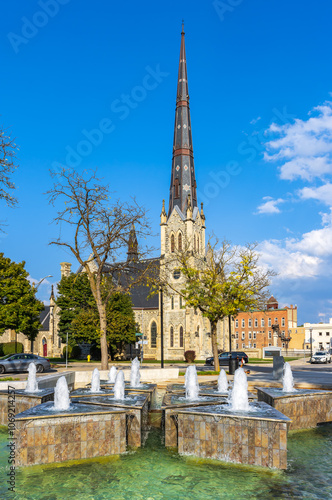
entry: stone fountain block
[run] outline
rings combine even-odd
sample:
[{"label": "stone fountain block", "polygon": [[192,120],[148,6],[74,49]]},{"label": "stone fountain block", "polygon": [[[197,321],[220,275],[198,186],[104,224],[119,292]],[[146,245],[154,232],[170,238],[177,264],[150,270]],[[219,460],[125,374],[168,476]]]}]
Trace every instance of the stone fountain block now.
[{"label": "stone fountain block", "polygon": [[144,436],[148,428],[148,395],[132,395],[133,402],[127,401],[114,400],[114,396],[97,396],[86,398],[82,398],[75,400],[79,403],[93,406],[96,405],[106,408],[120,408],[126,411],[127,419],[126,417],[127,425],[127,442],[130,447],[135,448],[141,447]]},{"label": "stone fountain block", "polygon": [[332,391],[322,390],[297,389],[296,392],[283,392],[282,389],[257,387],[257,395],[259,401],[263,401],[279,411],[291,419],[290,430],[309,428],[314,427],[318,424],[332,421]]},{"label": "stone fountain block", "polygon": [[[155,402],[157,390],[157,384],[153,384],[143,383],[138,387],[134,387],[130,385],[130,382],[125,382],[125,388],[126,394],[138,394],[147,395],[148,399],[149,409],[152,407]],[[102,390],[109,390],[113,391],[114,384],[109,383],[106,381],[101,381],[100,383]],[[86,386],[88,387],[91,385],[89,384]]]},{"label": "stone fountain block", "polygon": [[23,390],[11,390],[9,386],[8,391],[0,391],[0,425],[8,425],[8,414],[11,416],[15,415],[31,408],[45,402],[54,400],[54,389],[43,389],[36,393],[27,393]]},{"label": "stone fountain block", "polygon": [[227,409],[226,405],[201,407],[181,409],[177,411],[178,439],[178,453],[185,455],[194,455],[199,457],[215,459],[230,462],[282,469],[287,469],[287,427],[289,419],[262,401],[261,403],[252,403],[256,408],[258,412],[237,412]]},{"label": "stone fountain block", "polygon": [[16,439],[17,460],[16,465],[24,466],[63,462],[70,460],[79,460],[111,455],[116,455],[126,452],[126,411],[119,408],[108,408],[89,405],[79,405],[77,411],[73,410],[56,413],[48,411],[54,403],[46,403],[17,415],[15,419],[16,427],[15,435]]},{"label": "stone fountain block", "polygon": [[163,418],[165,433],[165,447],[178,447],[178,436],[177,415],[179,410],[184,408],[197,407],[208,405],[210,406],[223,404],[227,404],[227,398],[219,396],[219,398],[206,396],[201,401],[197,400],[192,401],[186,400],[184,394],[170,393],[166,393],[163,399],[161,408],[164,414]]}]

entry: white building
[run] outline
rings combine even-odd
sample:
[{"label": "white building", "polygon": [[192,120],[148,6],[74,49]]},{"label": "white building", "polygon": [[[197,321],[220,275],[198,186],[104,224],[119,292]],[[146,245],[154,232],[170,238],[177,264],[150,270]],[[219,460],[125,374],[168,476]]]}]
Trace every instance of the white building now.
[{"label": "white building", "polygon": [[332,318],[330,318],[328,323],[304,323],[305,333],[305,337],[306,349],[310,349],[312,341],[312,348],[313,352],[320,350],[326,350],[332,348]]}]

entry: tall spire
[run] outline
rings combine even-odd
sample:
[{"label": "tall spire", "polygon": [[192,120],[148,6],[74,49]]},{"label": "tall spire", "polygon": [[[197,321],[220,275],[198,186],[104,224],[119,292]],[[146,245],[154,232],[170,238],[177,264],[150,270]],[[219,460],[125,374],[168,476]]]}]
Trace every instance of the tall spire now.
[{"label": "tall spire", "polygon": [[185,47],[185,41],[184,24],[182,23],[180,55],[178,77],[175,120],[173,148],[172,171],[171,175],[170,196],[168,216],[169,217],[176,204],[179,208],[185,216],[188,202],[188,195],[190,195],[192,208],[197,207],[196,183],[195,176],[190,114],[186,58]]},{"label": "tall spire", "polygon": [[128,245],[127,258],[127,262],[134,261],[138,260],[138,243],[134,224],[132,222],[131,229],[129,235]]}]

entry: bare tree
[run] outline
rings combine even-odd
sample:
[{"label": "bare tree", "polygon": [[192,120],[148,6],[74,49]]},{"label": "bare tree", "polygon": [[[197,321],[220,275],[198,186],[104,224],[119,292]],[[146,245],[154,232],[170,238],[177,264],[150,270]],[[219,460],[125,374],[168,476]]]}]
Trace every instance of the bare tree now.
[{"label": "bare tree", "polygon": [[15,185],[11,180],[11,175],[17,167],[16,160],[17,147],[14,141],[10,136],[9,131],[0,126],[0,200],[4,200],[7,205],[11,207],[15,206],[17,203],[17,199],[11,195],[11,191],[15,189]]},{"label": "bare tree", "polygon": [[[95,172],[84,172],[80,174],[73,169],[62,168],[58,173],[50,172],[54,182],[53,188],[47,192],[50,202],[53,206],[60,202],[62,206],[53,222],[60,225],[60,237],[50,243],[69,249],[82,267],[82,271],[86,272],[89,278],[92,293],[96,302],[99,316],[101,353],[101,369],[108,369],[108,348],[106,335],[107,327],[106,306],[112,295],[116,292],[127,292],[149,272],[149,266],[136,266],[135,262],[124,259],[124,252],[127,246],[134,223],[137,235],[146,237],[150,232],[145,210],[137,204],[135,200],[130,203],[113,199],[107,186],[103,185],[97,177]],[[64,223],[72,228],[72,235],[69,241],[64,241],[61,236],[61,226]],[[142,250],[139,258],[144,259]]]},{"label": "bare tree", "polygon": [[[213,245],[209,244],[204,254],[199,254],[193,251],[189,243],[185,241],[182,251],[177,251],[169,261],[163,263],[160,279],[164,288],[170,288],[178,293],[185,299],[187,306],[200,310],[203,316],[209,319],[211,327],[211,341],[215,370],[219,370],[218,348],[217,341],[217,322],[230,315],[235,316],[240,312],[260,308],[266,303],[270,278],[274,275],[273,271],[262,269],[259,265],[259,255],[256,251],[256,244],[249,244],[244,247],[238,246],[233,246],[225,240],[221,245],[216,240]],[[179,285],[175,285],[168,278],[170,269],[174,270],[176,266],[182,275]]]}]

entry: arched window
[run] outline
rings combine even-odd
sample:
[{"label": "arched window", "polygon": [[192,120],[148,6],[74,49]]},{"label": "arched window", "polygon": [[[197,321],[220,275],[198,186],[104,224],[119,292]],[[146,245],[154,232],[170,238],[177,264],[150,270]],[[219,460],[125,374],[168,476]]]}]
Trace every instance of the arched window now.
[{"label": "arched window", "polygon": [[181,310],[183,306],[182,296],[180,296],[179,299],[179,306]]},{"label": "arched window", "polygon": [[179,333],[179,347],[184,347],[184,341],[183,328],[184,327],[180,326]]},{"label": "arched window", "polygon": [[179,198],[179,179],[176,178],[174,181],[174,189],[175,193],[174,196],[175,198]]},{"label": "arched window", "polygon": [[153,321],[151,325],[150,334],[151,334],[150,337],[151,348],[156,348],[157,346],[157,325],[155,321]]},{"label": "arched window", "polygon": [[200,243],[199,245],[200,241],[199,236],[197,238],[197,251],[199,254],[200,250]]},{"label": "arched window", "polygon": [[178,250],[181,251],[182,251],[182,235],[180,232],[178,235]]},{"label": "arched window", "polygon": [[172,295],[171,300],[171,309],[174,309],[174,298]]},{"label": "arched window", "polygon": [[174,253],[175,249],[175,238],[173,233],[171,236],[171,253]]},{"label": "arched window", "polygon": [[172,326],[170,329],[170,347],[174,347],[174,330]]}]

